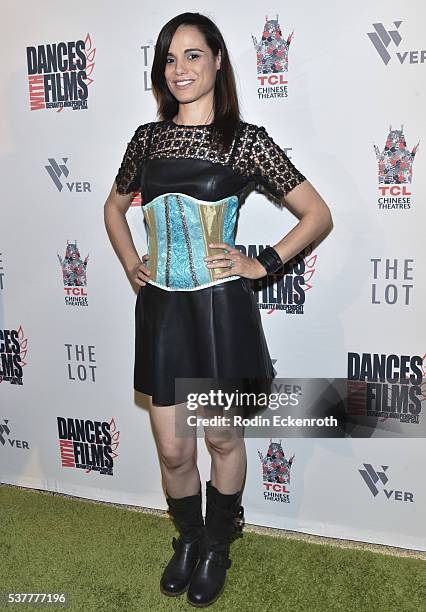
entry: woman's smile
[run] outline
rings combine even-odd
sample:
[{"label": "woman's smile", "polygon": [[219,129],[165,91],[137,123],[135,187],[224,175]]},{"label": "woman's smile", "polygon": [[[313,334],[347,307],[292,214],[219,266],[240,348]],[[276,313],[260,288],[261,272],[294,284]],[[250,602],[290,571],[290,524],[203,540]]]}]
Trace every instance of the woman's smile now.
[{"label": "woman's smile", "polygon": [[174,85],[179,89],[187,89],[191,86],[194,81],[194,79],[182,79],[180,80],[176,80],[174,81]]}]

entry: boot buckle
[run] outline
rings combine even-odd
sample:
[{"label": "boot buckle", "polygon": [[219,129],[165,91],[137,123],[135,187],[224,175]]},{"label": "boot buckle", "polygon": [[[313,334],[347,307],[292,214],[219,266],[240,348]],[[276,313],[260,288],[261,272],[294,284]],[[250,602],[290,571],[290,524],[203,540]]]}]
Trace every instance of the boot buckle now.
[{"label": "boot buckle", "polygon": [[241,532],[245,524],[244,509],[243,505],[242,507],[241,505],[238,511],[238,512],[233,521],[235,527],[237,532]]}]

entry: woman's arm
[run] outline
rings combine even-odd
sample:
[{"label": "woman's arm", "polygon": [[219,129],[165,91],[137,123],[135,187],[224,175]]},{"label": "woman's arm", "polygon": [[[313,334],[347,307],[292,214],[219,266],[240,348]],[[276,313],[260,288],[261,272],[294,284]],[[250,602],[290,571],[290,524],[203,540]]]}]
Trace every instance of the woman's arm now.
[{"label": "woman's arm", "polygon": [[142,262],[135,247],[126,217],[126,214],[129,209],[134,193],[124,194],[117,193],[116,184],[115,180],[104,206],[104,219],[105,225],[110,241],[128,276],[131,282],[135,283],[140,286],[144,286],[149,279],[149,270]]},{"label": "woman's arm", "polygon": [[282,197],[282,201],[285,206],[299,218],[298,224],[275,245],[271,245],[278,253],[284,263],[290,260],[316,239],[332,229],[333,225],[332,216],[329,208],[325,202],[309,181],[305,180],[290,191],[287,195]]},{"label": "woman's arm", "polygon": [[[296,226],[291,230],[275,245],[271,245],[277,252],[284,264],[291,259],[317,238],[332,228],[333,224],[330,210],[325,202],[308,180],[304,180],[290,191],[287,195],[282,197],[283,204],[300,219]],[[235,266],[231,272],[252,279],[258,279],[264,277],[267,273],[265,268],[256,258],[248,257],[235,248],[231,248],[225,243],[213,243],[211,247],[228,250],[229,255],[221,254],[205,257],[208,268],[219,268],[228,267],[230,258],[235,260]],[[229,270],[216,274],[215,278],[223,278],[229,275]]]}]

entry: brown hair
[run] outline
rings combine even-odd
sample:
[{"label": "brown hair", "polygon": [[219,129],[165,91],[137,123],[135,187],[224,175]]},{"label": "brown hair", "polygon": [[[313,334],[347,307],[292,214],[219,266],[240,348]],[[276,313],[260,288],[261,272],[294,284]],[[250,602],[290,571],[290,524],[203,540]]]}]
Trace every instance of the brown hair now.
[{"label": "brown hair", "polygon": [[198,28],[215,57],[221,52],[221,68],[217,71],[214,92],[214,124],[221,134],[221,139],[224,147],[228,149],[231,143],[241,117],[239,107],[234,74],[225,42],[217,26],[207,17],[198,13],[187,12],[176,16],[163,26],[158,36],[151,73],[152,88],[157,104],[157,115],[160,120],[170,120],[178,113],[179,103],[170,91],[165,80],[165,69],[167,57],[172,39],[179,25],[192,25]]}]

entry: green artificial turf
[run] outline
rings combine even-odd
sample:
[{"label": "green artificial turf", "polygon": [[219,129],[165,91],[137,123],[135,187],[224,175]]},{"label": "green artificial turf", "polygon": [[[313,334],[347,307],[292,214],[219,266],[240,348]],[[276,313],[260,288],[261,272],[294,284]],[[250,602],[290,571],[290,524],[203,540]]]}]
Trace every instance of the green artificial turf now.
[{"label": "green artificial turf", "polygon": [[[69,600],[68,610],[110,612],[196,610],[186,602],[186,595],[170,599],[160,593],[158,584],[162,569],[172,555],[171,538],[176,532],[170,519],[116,507],[10,487],[3,485],[0,489],[0,523],[1,591],[38,592],[65,592]],[[217,602],[207,609],[239,612],[253,611],[384,612],[426,611],[426,563],[420,559],[393,557],[368,551],[347,549],[245,532],[243,536],[233,541],[231,549],[232,566],[228,572],[226,589]],[[13,604],[1,609],[30,610],[36,606]],[[66,608],[50,605],[39,609],[60,610]]]}]

